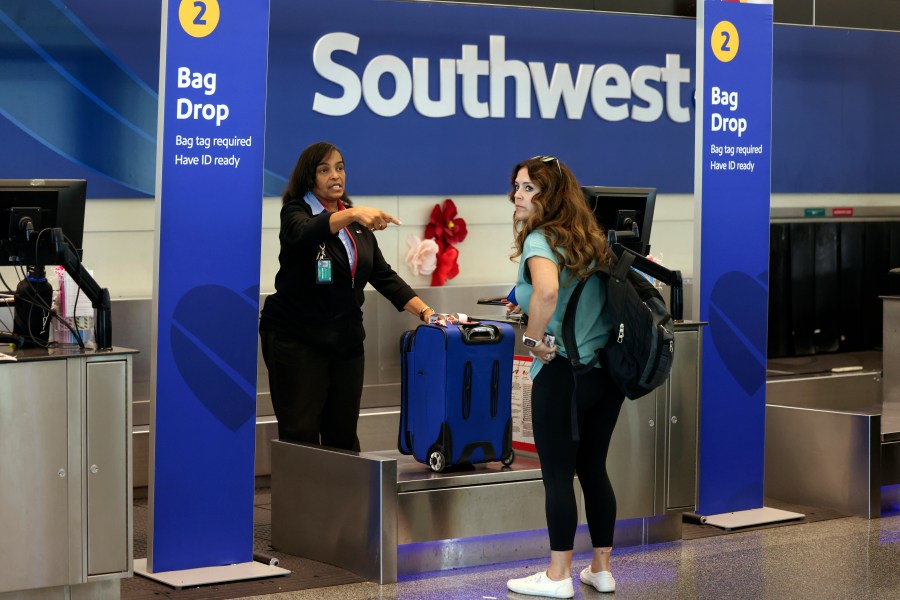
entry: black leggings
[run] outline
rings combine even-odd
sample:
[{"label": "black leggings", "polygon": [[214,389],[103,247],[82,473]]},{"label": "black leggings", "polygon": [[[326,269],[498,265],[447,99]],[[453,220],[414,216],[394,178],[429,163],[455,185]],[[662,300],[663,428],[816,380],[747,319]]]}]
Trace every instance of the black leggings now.
[{"label": "black leggings", "polygon": [[580,427],[580,441],[573,440],[571,406],[574,382],[570,362],[564,357],[558,357],[549,364],[542,367],[532,385],[532,413],[534,436],[542,470],[546,501],[545,507],[551,551],[568,551],[573,549],[577,520],[577,504],[573,482],[576,472],[584,494],[586,516],[593,547],[612,547],[616,518],[616,498],[605,467],[610,442],[624,397],[615,387],[603,369],[592,369],[591,373],[578,377],[578,420]]},{"label": "black leggings", "polygon": [[281,440],[309,443],[350,450],[360,451],[357,429],[364,375],[364,355],[347,358],[333,357],[321,349],[307,344],[279,332],[261,331],[261,350],[268,370],[270,395],[278,424],[278,435]]}]

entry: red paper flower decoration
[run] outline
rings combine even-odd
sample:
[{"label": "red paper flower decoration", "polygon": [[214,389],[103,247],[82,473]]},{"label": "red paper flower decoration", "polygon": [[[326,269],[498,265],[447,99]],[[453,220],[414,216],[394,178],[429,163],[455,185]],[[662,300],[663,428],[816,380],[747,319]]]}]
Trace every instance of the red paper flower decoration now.
[{"label": "red paper flower decoration", "polygon": [[459,274],[458,258],[459,252],[454,245],[463,241],[467,235],[467,229],[465,221],[457,216],[457,209],[454,202],[449,198],[444,200],[443,207],[437,203],[431,212],[430,221],[426,227],[424,236],[426,240],[434,240],[438,246],[436,267],[432,274],[431,286],[442,286],[446,281],[455,277]]},{"label": "red paper flower decoration", "polygon": [[449,245],[437,254],[437,266],[432,275],[431,286],[442,286],[448,279],[452,279],[459,274],[458,258],[459,252],[454,246]]},{"label": "red paper flower decoration", "polygon": [[463,242],[467,235],[467,227],[465,221],[461,218],[457,218],[457,209],[454,202],[450,199],[445,199],[442,207],[436,204],[431,214],[430,221],[425,230],[425,239],[435,239],[441,249]]}]

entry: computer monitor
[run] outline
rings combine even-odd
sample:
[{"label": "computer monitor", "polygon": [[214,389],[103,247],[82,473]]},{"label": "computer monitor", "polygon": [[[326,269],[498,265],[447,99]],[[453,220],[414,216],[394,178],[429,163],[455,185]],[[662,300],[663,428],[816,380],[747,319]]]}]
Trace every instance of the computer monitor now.
[{"label": "computer monitor", "polygon": [[86,198],[86,181],[74,179],[36,179],[26,180],[0,179],[0,266],[54,264],[50,229],[60,228],[75,252],[80,254],[82,244]]},{"label": "computer monitor", "polygon": [[[616,241],[625,247],[646,257],[650,251],[650,238],[656,194],[656,188],[636,188],[593,186],[583,186],[582,190],[588,204],[599,224],[610,237],[609,231],[628,232],[618,236]],[[633,232],[636,224],[636,236]]]}]

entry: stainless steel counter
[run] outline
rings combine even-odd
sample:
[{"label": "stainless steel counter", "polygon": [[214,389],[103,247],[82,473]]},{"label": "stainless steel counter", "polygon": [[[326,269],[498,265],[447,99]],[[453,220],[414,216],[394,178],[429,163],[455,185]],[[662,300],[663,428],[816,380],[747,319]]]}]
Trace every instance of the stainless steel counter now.
[{"label": "stainless steel counter", "polygon": [[881,431],[883,443],[900,443],[900,296],[882,296],[883,306],[883,394]]},{"label": "stainless steel counter", "polygon": [[[392,449],[355,453],[277,441],[272,441],[272,544],[278,550],[340,566],[379,583],[396,581],[397,575],[546,556],[548,550],[540,465],[535,457],[519,456],[509,469],[496,462],[437,473]],[[675,363],[669,380],[652,394],[624,404],[613,438],[607,465],[617,495],[618,511],[615,545],[620,547],[681,539],[681,513],[696,508],[700,362],[700,323],[677,324]],[[591,549],[581,506],[576,548],[579,552]]]},{"label": "stainless steel counter", "polygon": [[878,518],[882,513],[882,487],[900,483],[900,440],[897,424],[898,399],[889,397],[900,392],[900,375],[896,367],[900,358],[900,301],[884,299],[884,352],[867,351],[774,359],[769,361],[766,391],[766,429],[764,490],[766,497],[802,505],[822,507],[866,518]]},{"label": "stainless steel counter", "polygon": [[109,352],[85,352],[75,349],[43,350],[39,349],[11,352],[18,360],[0,362],[0,519],[0,600],[22,600],[84,598],[119,598],[120,578],[132,575],[131,384],[133,350],[117,348]]}]

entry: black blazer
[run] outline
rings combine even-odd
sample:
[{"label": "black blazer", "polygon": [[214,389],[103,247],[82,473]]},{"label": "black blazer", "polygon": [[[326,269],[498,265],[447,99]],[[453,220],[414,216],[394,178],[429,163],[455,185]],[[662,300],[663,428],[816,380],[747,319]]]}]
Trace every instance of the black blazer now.
[{"label": "black blazer", "polygon": [[[260,329],[281,331],[308,343],[343,354],[361,353],[365,332],[362,325],[362,308],[365,286],[370,283],[399,310],[416,295],[383,258],[374,234],[367,228],[353,222],[347,229],[356,246],[357,262],[354,273],[339,234],[331,234],[328,210],[314,216],[310,207],[303,198],[292,198],[281,210],[279,269],[275,279],[275,293],[267,298],[261,313]],[[331,260],[332,283],[317,283],[317,257],[320,252],[320,245],[324,245],[325,257]]]}]

